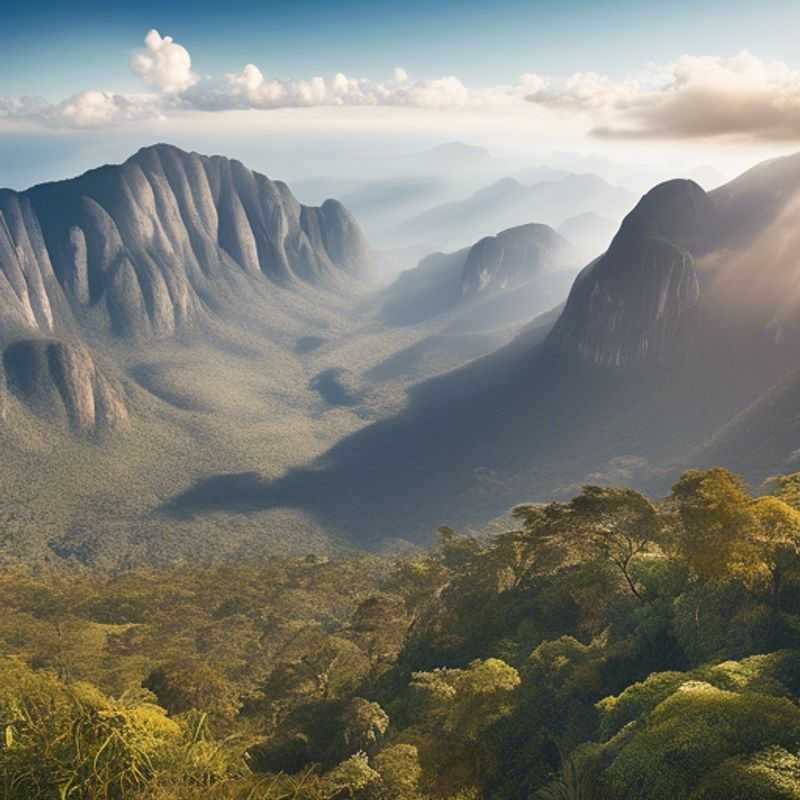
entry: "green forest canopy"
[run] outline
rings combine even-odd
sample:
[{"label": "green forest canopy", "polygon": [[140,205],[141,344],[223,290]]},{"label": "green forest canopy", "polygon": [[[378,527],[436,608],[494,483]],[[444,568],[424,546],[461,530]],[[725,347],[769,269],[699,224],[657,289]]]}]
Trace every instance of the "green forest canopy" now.
[{"label": "green forest canopy", "polygon": [[312,556],[250,563],[178,566],[117,574],[27,565],[6,568],[0,575],[0,783],[7,800],[242,798],[401,800],[609,800],[783,800],[800,796],[800,476],[781,476],[756,497],[732,473],[719,469],[687,471],[666,500],[653,501],[630,489],[587,486],[572,501],[517,507],[514,528],[484,541],[443,528],[435,551],[393,559],[366,556],[330,561]]}]

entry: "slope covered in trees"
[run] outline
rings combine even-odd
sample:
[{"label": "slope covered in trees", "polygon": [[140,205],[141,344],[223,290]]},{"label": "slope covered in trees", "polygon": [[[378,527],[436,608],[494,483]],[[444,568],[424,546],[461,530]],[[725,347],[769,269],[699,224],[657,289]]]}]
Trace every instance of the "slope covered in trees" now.
[{"label": "slope covered in trees", "polygon": [[766,800],[800,798],[800,476],[784,476],[754,496],[735,475],[717,468],[684,473],[667,499],[653,500],[627,488],[584,487],[571,501],[518,506],[510,529],[491,537],[462,536],[444,527],[435,551],[392,560],[366,556],[327,562],[316,557],[106,574],[16,567],[0,574],[0,778],[3,798],[265,798],[393,800],[551,799],[600,800]]}]

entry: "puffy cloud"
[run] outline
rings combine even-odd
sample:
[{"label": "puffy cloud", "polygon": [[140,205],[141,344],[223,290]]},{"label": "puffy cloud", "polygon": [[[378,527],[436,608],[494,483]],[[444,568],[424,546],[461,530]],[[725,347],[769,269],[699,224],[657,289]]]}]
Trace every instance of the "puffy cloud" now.
[{"label": "puffy cloud", "polygon": [[123,95],[97,90],[87,90],[56,104],[49,104],[37,98],[0,97],[0,119],[13,120],[41,125],[52,128],[83,129],[111,127],[122,123],[148,119],[163,119],[161,104],[158,98],[146,95]]},{"label": "puffy cloud", "polygon": [[81,129],[112,126],[125,122],[164,117],[158,103],[148,96],[128,96],[93,90],[86,90],[42,113],[45,119],[52,125]]},{"label": "puffy cloud", "polygon": [[110,126],[137,120],[157,118],[176,110],[216,111],[235,109],[272,109],[298,107],[387,106],[427,109],[525,108],[525,99],[543,112],[540,116],[556,129],[559,124],[578,125],[600,137],[685,139],[730,136],[753,139],[784,140],[800,139],[800,73],[781,63],[765,62],[746,52],[731,58],[683,56],[674,63],[634,80],[618,80],[593,72],[580,72],[556,84],[535,73],[523,73],[515,84],[481,88],[468,87],[455,75],[413,81],[403,67],[396,67],[387,80],[378,81],[344,75],[288,80],[267,76],[254,63],[215,79],[199,77],[193,70],[188,49],[154,29],[147,32],[143,48],[131,56],[130,67],[154,92],[148,95],[122,95],[93,88],[54,105],[29,97],[0,98],[0,120],[24,120],[55,127],[80,128]]},{"label": "puffy cloud", "polygon": [[683,56],[665,70],[666,76],[652,84],[629,81],[618,82],[594,73],[578,73],[562,84],[554,87],[547,86],[529,95],[528,100],[541,106],[585,114],[593,121],[593,135],[610,138],[681,139],[724,137],[770,140],[800,140],[800,73],[779,62],[765,62],[745,51],[731,58]]},{"label": "puffy cloud", "polygon": [[227,74],[223,81],[208,80],[200,82],[179,95],[184,106],[201,110],[218,110],[242,108],[269,109],[293,107],[340,106],[399,106],[434,109],[476,107],[495,104],[519,103],[530,89],[530,82],[535,76],[523,76],[526,82],[516,86],[477,90],[469,89],[455,76],[411,82],[404,70],[400,77],[395,69],[392,81],[382,82],[350,77],[340,72],[329,78],[315,77],[305,80],[284,80],[266,77],[256,65],[248,64],[240,72]]},{"label": "puffy cloud", "polygon": [[190,54],[186,48],[176,42],[169,36],[162,37],[157,30],[151,28],[144,40],[144,48],[133,54],[130,63],[131,68],[147,85],[167,93],[182,92],[198,81],[198,76],[192,71]]}]

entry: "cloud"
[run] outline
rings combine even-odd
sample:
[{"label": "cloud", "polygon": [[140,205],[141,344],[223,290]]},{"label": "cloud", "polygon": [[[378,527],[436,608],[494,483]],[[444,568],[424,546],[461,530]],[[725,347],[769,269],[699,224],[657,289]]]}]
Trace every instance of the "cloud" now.
[{"label": "cloud", "polygon": [[185,90],[198,81],[198,76],[192,71],[190,54],[186,48],[176,42],[169,36],[162,37],[157,30],[151,28],[144,40],[144,48],[134,53],[130,62],[131,69],[149,86],[166,93],[177,93]]},{"label": "cloud", "polygon": [[232,109],[272,109],[296,107],[341,106],[399,106],[431,109],[476,107],[493,104],[520,103],[529,88],[525,85],[476,90],[470,89],[454,76],[411,82],[404,70],[395,69],[392,80],[384,82],[350,77],[340,72],[329,78],[317,77],[301,80],[285,80],[266,77],[256,65],[248,64],[240,72],[226,74],[223,80],[206,80],[198,83],[181,94],[180,98],[185,107],[208,111]]},{"label": "cloud", "polygon": [[606,138],[633,139],[697,139],[721,137],[775,141],[800,139],[800,73],[779,62],[766,62],[745,51],[731,58],[683,56],[665,70],[665,76],[653,84],[631,80],[618,82],[594,73],[578,73],[558,86],[546,86],[526,98],[534,104],[567,113],[583,114],[590,120],[593,135]]},{"label": "cloud", "polygon": [[80,129],[106,127],[139,120],[164,118],[159,103],[149,96],[139,96],[123,95],[88,89],[49,109],[38,112],[52,126]]},{"label": "cloud", "polygon": [[359,79],[340,72],[332,76],[301,79],[283,79],[267,75],[254,63],[215,78],[201,77],[193,71],[191,56],[185,47],[152,28],[130,60],[130,68],[149,88],[150,94],[123,94],[92,88],[56,104],[29,97],[0,97],[0,119],[64,128],[100,128],[159,118],[184,111],[220,112],[229,110],[328,107],[397,107],[432,110],[538,109],[539,113],[528,116],[554,131],[582,129],[597,137],[620,139],[703,139],[717,137],[779,141],[800,139],[800,73],[781,63],[763,61],[745,51],[731,58],[684,56],[666,67],[651,68],[636,79],[617,80],[595,72],[579,72],[557,83],[536,73],[525,73],[513,84],[476,88],[465,85],[456,75],[413,80],[404,68],[397,66],[386,80]]},{"label": "cloud", "polygon": [[151,95],[124,95],[96,90],[86,90],[55,104],[48,103],[41,99],[28,97],[0,97],[0,119],[29,123],[50,128],[81,129],[106,128],[128,122],[144,120],[163,119],[164,115],[161,100]]}]

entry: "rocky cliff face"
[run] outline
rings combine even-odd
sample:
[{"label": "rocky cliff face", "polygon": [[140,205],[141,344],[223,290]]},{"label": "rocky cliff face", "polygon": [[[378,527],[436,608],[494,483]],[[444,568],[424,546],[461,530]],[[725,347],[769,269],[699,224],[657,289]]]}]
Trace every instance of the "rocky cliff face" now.
[{"label": "rocky cliff face", "polygon": [[573,356],[597,366],[623,367],[647,361],[668,359],[697,332],[702,293],[696,258],[708,249],[703,237],[713,216],[713,203],[696,183],[680,180],[660,185],[647,194],[627,217],[608,250],[585,269],[576,280],[563,313],[550,337],[548,345],[564,356]]},{"label": "rocky cliff face", "polygon": [[[37,405],[44,396],[61,396],[74,428],[119,418],[121,402],[95,368],[88,348],[57,344],[56,339],[79,337],[81,329],[91,329],[93,335],[143,339],[170,336],[208,315],[247,304],[254,287],[267,292],[271,286],[336,288],[347,285],[348,277],[362,278],[368,269],[369,249],[355,219],[334,199],[317,208],[300,205],[286,185],[249,170],[238,161],[184,152],[171,146],[159,145],[141,150],[122,165],[102,167],[71,180],[37,186],[25,192],[0,191],[0,348],[15,347],[3,355],[14,391]],[[33,358],[31,375],[26,374],[22,356]],[[34,338],[47,338],[48,344],[36,345]]]},{"label": "rocky cliff face", "polygon": [[344,275],[362,275],[367,268],[368,247],[354,219],[337,201],[329,200],[319,208],[301,206],[284,183],[272,181],[236,161],[184,152],[174,147],[160,145],[141,150],[122,165],[97,169],[73,180],[38,186],[24,193],[4,192],[0,195],[0,273],[15,295],[3,292],[2,312],[47,333],[54,328],[54,305],[90,312],[102,327],[117,335],[156,336],[170,335],[231,292],[242,274],[285,285],[304,283],[334,287]]},{"label": "rocky cliff face", "polygon": [[568,241],[547,225],[528,224],[504,230],[496,235],[483,238],[470,247],[451,253],[434,253],[422,260],[416,268],[403,273],[388,291],[383,316],[390,322],[418,322],[507,290],[525,286],[530,304],[526,318],[530,318],[546,310],[561,300],[566,292],[565,281],[571,278],[580,262],[580,255]]},{"label": "rocky cliff face", "polygon": [[121,390],[101,373],[87,349],[80,346],[44,339],[29,339],[18,341],[6,348],[3,354],[6,388],[34,412],[46,417],[64,419],[75,432],[114,428],[127,421],[128,415]]}]

